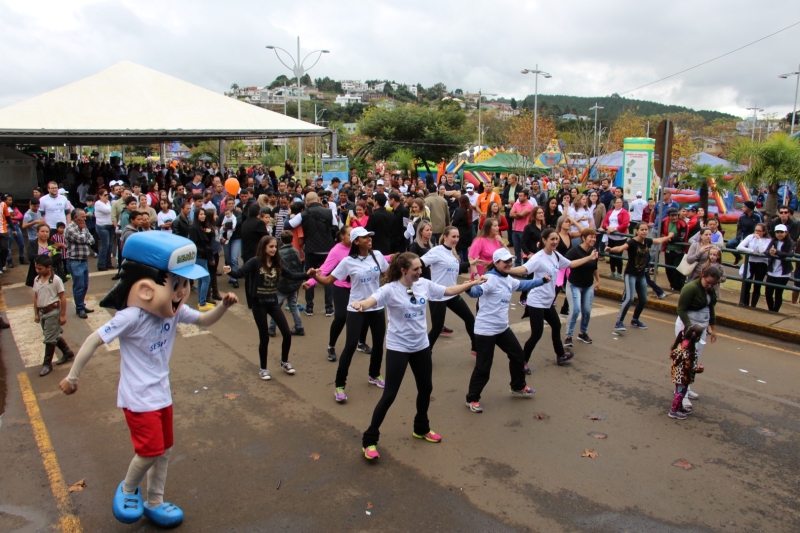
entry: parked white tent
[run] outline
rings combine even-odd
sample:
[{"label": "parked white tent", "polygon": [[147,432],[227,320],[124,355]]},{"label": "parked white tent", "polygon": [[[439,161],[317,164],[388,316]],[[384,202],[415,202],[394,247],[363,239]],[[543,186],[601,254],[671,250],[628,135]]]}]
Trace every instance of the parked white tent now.
[{"label": "parked white tent", "polygon": [[36,158],[31,156],[7,147],[0,146],[0,193],[11,194],[15,200],[26,199],[30,198],[33,190],[38,185],[36,169],[37,163]]},{"label": "parked white tent", "polygon": [[56,145],[127,144],[194,140],[323,136],[331,133],[328,129],[242,102],[131,62],[121,62],[97,74],[19,103],[0,109],[0,143],[15,144]]}]

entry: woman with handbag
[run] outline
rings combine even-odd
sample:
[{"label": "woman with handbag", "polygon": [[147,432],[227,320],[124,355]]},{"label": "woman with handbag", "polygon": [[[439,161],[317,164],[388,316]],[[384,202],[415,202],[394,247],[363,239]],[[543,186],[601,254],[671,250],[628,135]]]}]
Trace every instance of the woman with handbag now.
[{"label": "woman with handbag", "polygon": [[690,280],[697,278],[708,260],[710,249],[715,246],[711,241],[711,231],[708,227],[701,230],[697,241],[692,243],[687,253],[682,260],[677,269]]}]

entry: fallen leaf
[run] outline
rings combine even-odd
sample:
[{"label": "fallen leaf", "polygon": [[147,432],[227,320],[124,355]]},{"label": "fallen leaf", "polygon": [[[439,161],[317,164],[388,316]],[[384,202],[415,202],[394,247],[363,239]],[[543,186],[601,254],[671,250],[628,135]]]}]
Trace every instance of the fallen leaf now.
[{"label": "fallen leaf", "polygon": [[321,454],[313,453],[309,456],[309,457],[316,461],[317,460],[319,460],[321,456],[319,455]]},{"label": "fallen leaf", "polygon": [[539,420],[545,420],[549,419],[549,415],[543,413],[539,413],[539,414],[534,415],[534,419]]},{"label": "fallen leaf", "polygon": [[598,453],[593,451],[594,450],[585,449],[581,457],[595,458],[599,455]]},{"label": "fallen leaf", "polygon": [[776,436],[776,432],[767,428],[760,427],[762,428],[756,428],[756,431],[763,436],[772,437]]},{"label": "fallen leaf", "polygon": [[682,458],[680,458],[672,463],[672,466],[682,468],[687,471],[695,468],[694,465],[687,460]]},{"label": "fallen leaf", "polygon": [[70,493],[75,492],[79,492],[83,491],[83,488],[87,486],[85,479],[82,479],[77,482],[71,486],[70,486],[68,490]]},{"label": "fallen leaf", "polygon": [[240,395],[235,393],[226,393],[223,397],[229,400],[233,400],[237,399]]},{"label": "fallen leaf", "polygon": [[585,415],[584,418],[590,420],[605,420],[607,415],[595,413],[590,413],[592,414]]},{"label": "fallen leaf", "polygon": [[607,439],[607,435],[603,433],[597,432],[592,432],[588,433],[588,435],[596,439]]},{"label": "fallen leaf", "polygon": [[373,507],[372,502],[367,502],[367,509],[372,509]]}]

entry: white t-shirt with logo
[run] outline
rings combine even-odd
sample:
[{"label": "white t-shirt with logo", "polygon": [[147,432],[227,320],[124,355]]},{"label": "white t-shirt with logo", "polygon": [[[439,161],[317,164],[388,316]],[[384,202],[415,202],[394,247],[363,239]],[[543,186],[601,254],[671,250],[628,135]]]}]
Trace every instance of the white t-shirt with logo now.
[{"label": "white t-shirt with logo", "polygon": [[172,233],[171,227],[164,229],[160,227],[169,222],[173,222],[177,217],[175,212],[171,209],[166,212],[160,211],[157,215],[157,224],[159,228],[163,231],[168,233]]},{"label": "white t-shirt with logo", "polygon": [[411,300],[411,296],[407,292],[407,288],[398,281],[392,282],[383,286],[371,296],[376,298],[378,307],[388,307],[388,316],[389,322],[386,340],[386,349],[407,353],[417,352],[429,346],[427,334],[427,300],[439,301],[443,298],[446,288],[421,277],[411,288],[415,299],[415,304]]},{"label": "white t-shirt with logo", "polygon": [[120,338],[120,377],[118,389],[118,407],[128,409],[133,412],[148,412],[165,408],[172,404],[172,399],[169,378],[169,362],[177,330],[178,323],[196,323],[201,313],[184,304],[178,310],[175,317],[164,319],[137,307],[129,307],[117,312],[111,320],[96,331],[107,345],[117,338]]},{"label": "white t-shirt with logo", "polygon": [[66,213],[72,211],[72,207],[68,199],[64,196],[59,195],[54,198],[50,194],[40,197],[40,203],[39,212],[42,213],[47,224],[51,229],[55,229],[58,222],[62,222],[66,224]]},{"label": "white t-shirt with logo", "polygon": [[[442,245],[438,245],[429,250],[424,256],[420,258],[423,264],[431,269],[431,281],[442,286],[448,287],[458,284],[457,280],[460,269],[460,260],[456,258],[451,250]],[[455,296],[445,296],[440,299],[431,298],[432,301],[447,301]]]},{"label": "white t-shirt with logo", "polygon": [[503,276],[488,274],[486,282],[480,285],[483,292],[479,299],[479,308],[476,318],[474,332],[479,335],[491,336],[499,334],[509,328],[508,313],[512,293],[519,288],[520,281],[510,276]]},{"label": "white t-shirt with logo", "polygon": [[[364,300],[370,297],[379,289],[381,273],[386,271],[389,265],[382,254],[376,252],[373,257],[369,254],[366,258],[346,256],[330,274],[341,281],[345,281],[348,277],[351,284],[350,297],[350,302]],[[347,311],[357,312],[348,303]],[[383,308],[382,305],[372,309],[377,311]]]},{"label": "white t-shirt with logo", "polygon": [[534,274],[534,278],[541,278],[548,274],[552,281],[530,291],[527,300],[527,306],[538,308],[548,308],[552,306],[556,296],[556,286],[554,280],[557,279],[559,269],[564,269],[570,266],[571,261],[554,251],[553,253],[548,255],[543,249],[532,256],[524,265],[528,274]]}]

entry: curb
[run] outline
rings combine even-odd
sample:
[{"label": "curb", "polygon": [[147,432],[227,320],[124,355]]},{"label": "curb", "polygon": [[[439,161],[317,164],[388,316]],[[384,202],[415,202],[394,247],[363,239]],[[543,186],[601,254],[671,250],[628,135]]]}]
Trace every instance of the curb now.
[{"label": "curb", "polygon": [[[792,331],[752,322],[716,313],[716,318],[717,324],[722,326],[734,328],[740,330],[789,342],[800,344],[800,332]],[[655,299],[649,299],[645,307],[670,313],[677,316],[677,305]],[[622,301],[622,293],[618,291],[606,289],[602,287],[595,291],[596,295],[606,298],[618,301]]]}]

